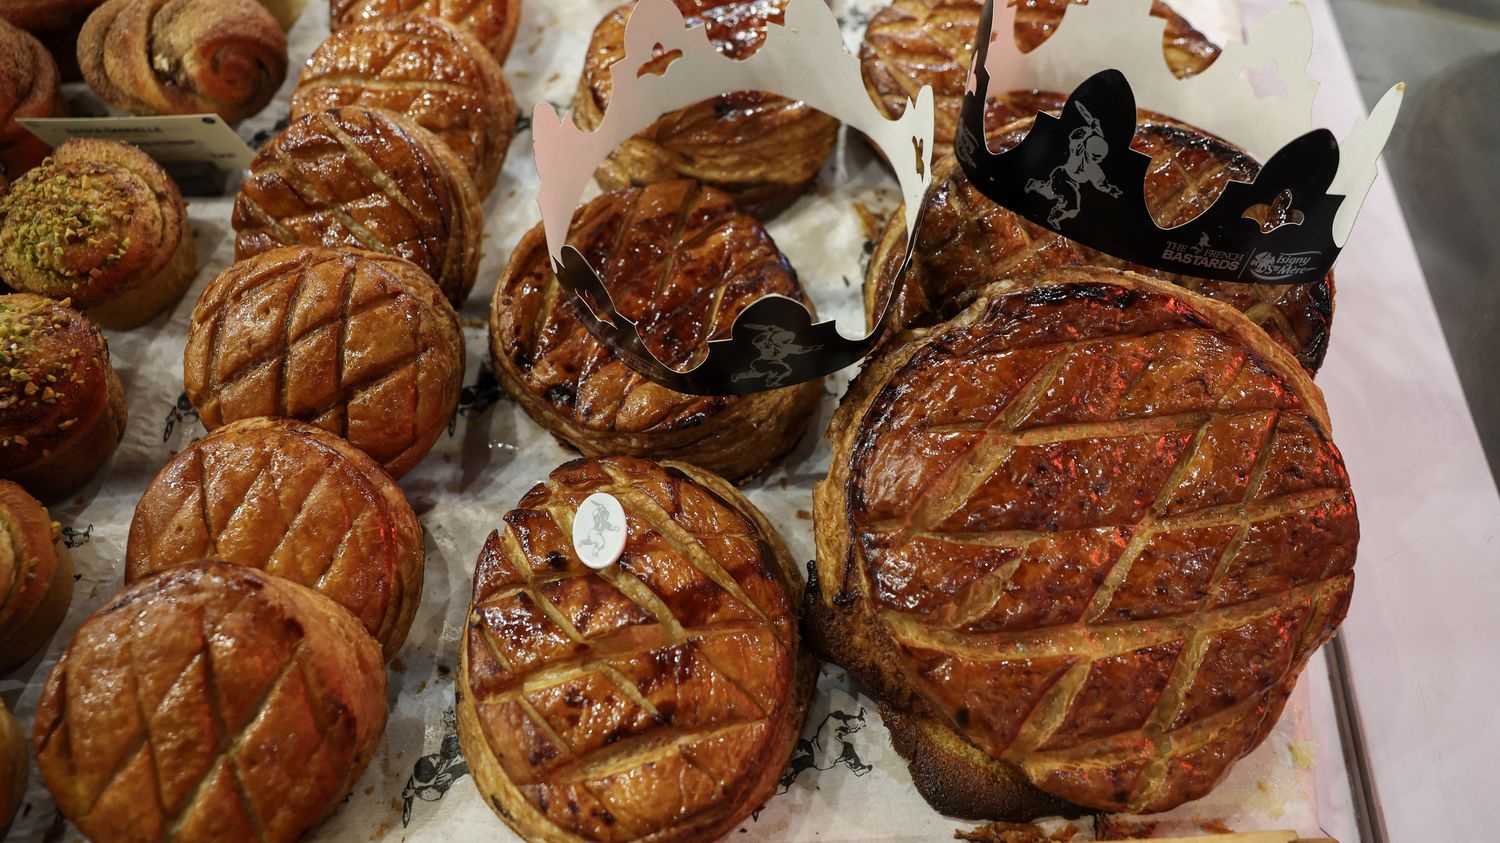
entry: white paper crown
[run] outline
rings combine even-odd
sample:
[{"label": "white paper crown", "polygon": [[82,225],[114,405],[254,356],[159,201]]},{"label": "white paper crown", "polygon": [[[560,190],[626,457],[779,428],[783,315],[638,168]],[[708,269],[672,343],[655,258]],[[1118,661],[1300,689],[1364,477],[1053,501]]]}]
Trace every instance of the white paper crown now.
[{"label": "white paper crown", "polygon": [[[878,340],[880,327],[854,339],[842,335],[831,321],[814,324],[808,309],[785,296],[764,296],[739,314],[728,338],[712,341],[701,364],[686,372],[669,368],[650,352],[631,321],[616,311],[604,284],[578,251],[565,245],[572,217],[589,180],[611,152],[666,113],[736,91],[763,91],[798,100],[861,131],[882,150],[896,173],[905,201],[909,261],[924,197],[930,182],[935,98],[925,85],[898,120],[887,119],[865,92],[859,59],[846,51],[836,16],[821,0],[789,0],[782,25],[769,24],[764,42],[748,57],[734,60],[718,51],[701,25],[689,26],[673,0],[639,0],[625,24],[625,56],[610,67],[611,98],[602,121],[594,132],[586,132],[546,103],[537,104],[534,114],[534,151],[541,182],[539,201],[549,252],[561,284],[582,296],[587,310],[578,314],[592,333],[653,381],[681,392],[740,393],[761,391],[811,380],[858,362]],[[662,70],[660,61],[677,53]]]}]

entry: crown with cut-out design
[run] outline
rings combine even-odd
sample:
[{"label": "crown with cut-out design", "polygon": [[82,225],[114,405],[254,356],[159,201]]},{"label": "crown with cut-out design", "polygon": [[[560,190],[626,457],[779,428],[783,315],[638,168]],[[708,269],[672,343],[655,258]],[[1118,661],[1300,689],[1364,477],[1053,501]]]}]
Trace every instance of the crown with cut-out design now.
[{"label": "crown with cut-out design", "polygon": [[[592,335],[650,380],[681,393],[744,394],[789,386],[821,377],[862,360],[881,336],[912,257],[931,172],[935,98],[924,86],[895,121],[884,116],[865,92],[859,61],[846,50],[833,12],[820,0],[788,0],[783,24],[769,23],[763,44],[745,59],[719,53],[702,26],[689,26],[673,0],[638,0],[626,24],[624,57],[610,67],[611,101],[597,130],[585,131],[544,102],[535,107],[533,126],[544,233],[556,276],[585,306],[574,309]],[[1228,44],[1215,63],[1194,78],[1177,80],[1160,53],[1163,21],[1150,16],[1151,0],[1072,5],[1053,36],[1029,53],[1019,53],[1012,38],[1015,9],[985,6],[955,151],[971,182],[994,201],[1069,238],[1138,264],[1199,277],[1257,283],[1300,283],[1323,278],[1346,240],[1398,110],[1402,88],[1397,85],[1339,145],[1328,130],[1310,130],[1310,107],[1317,83],[1302,71],[1311,55],[1312,37],[1307,11],[1296,0],[1268,15],[1246,44]],[[739,313],[727,338],[708,341],[696,366],[675,370],[650,351],[635,322],[618,312],[604,282],[582,253],[566,243],[572,217],[593,173],[617,147],[665,114],[735,91],[764,91],[801,101],[861,131],[882,151],[902,187],[907,238],[897,285],[867,334],[846,338],[831,321],[817,322],[804,304],[785,296],[767,294]],[[1147,157],[1130,149],[1138,105],[1217,135],[1266,162],[1254,182],[1230,182],[1211,208],[1173,229],[1156,226],[1144,200]],[[1007,88],[1073,91],[1059,115],[1039,114],[1026,138],[1010,152],[991,153],[983,138],[983,105],[993,80]],[[1244,75],[1273,64],[1287,96],[1261,99]]]},{"label": "crown with cut-out design", "polygon": [[[1196,76],[1178,80],[1164,61],[1160,46],[1165,21],[1151,16],[1151,0],[1071,5],[1052,37],[1023,55],[1012,39],[1016,9],[986,0],[954,153],[974,187],[997,203],[1068,238],[1134,263],[1178,274],[1245,283],[1304,283],[1322,280],[1338,257],[1376,173],[1376,163],[1399,109],[1403,86],[1392,87],[1368,118],[1356,123],[1341,145],[1328,130],[1311,128],[1311,106],[1318,83],[1304,72],[1313,48],[1308,10],[1295,0],[1270,12],[1245,43],[1229,43],[1215,62]],[[1182,224],[1164,229],[1151,217],[1144,193],[1150,157],[1130,149],[1139,107],[1210,132],[1242,148],[1265,163],[1253,182],[1230,181],[1212,206]],[[1011,89],[1073,91],[1059,114],[1040,113],[1022,143],[1004,153],[991,152],[984,139],[984,105],[993,81]],[[1259,97],[1251,78],[1270,65],[1287,94]]]}]

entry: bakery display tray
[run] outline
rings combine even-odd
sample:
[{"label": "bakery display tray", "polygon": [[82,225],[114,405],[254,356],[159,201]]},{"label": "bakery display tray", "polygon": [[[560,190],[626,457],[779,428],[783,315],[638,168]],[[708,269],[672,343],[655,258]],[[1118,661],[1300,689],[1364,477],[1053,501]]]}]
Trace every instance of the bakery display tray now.
[{"label": "bakery display tray", "polygon": [[[400,483],[425,527],[427,558],[423,598],[408,639],[390,667],[390,719],[379,750],[348,800],[309,839],[335,841],[515,840],[482,800],[466,771],[454,726],[454,683],[475,558],[485,537],[527,489],[572,455],[505,396],[489,370],[486,316],[492,287],[514,244],[539,218],[528,115],[539,100],[564,108],[571,99],[592,25],[616,4],[611,0],[527,0],[516,44],[505,66],[523,115],[500,181],[484,203],[486,236],[478,286],[461,311],[468,352],[460,411],[432,453]],[[193,303],[208,281],[233,261],[234,235],[229,222],[235,184],[223,196],[190,198],[189,213],[199,244],[199,273],[190,291],[169,313],[140,328],[109,335],[114,362],[125,388],[131,416],[124,440],[108,468],[79,495],[52,508],[77,562],[78,580],[69,616],[46,650],[15,671],[1,691],[23,723],[30,724],[45,675],[75,628],[120,587],[129,521],[144,487],[168,459],[204,432],[182,390],[182,352]],[[955,830],[976,825],[938,815],[916,794],[904,764],[892,749],[874,704],[834,666],[824,666],[803,734],[775,796],[730,837],[741,840],[897,841],[951,839]],[[1160,816],[1108,820],[1105,826],[1163,836],[1278,829],[1351,840],[1354,817],[1325,658],[1320,653],[1310,664],[1276,729],[1209,797]],[[837,318],[847,336],[863,327],[859,287],[877,228],[900,199],[895,179],[861,139],[846,130],[812,189],[767,225],[823,314]],[[822,434],[852,371],[829,379],[816,416],[795,451],[743,490],[781,532],[797,560],[813,558],[811,488],[826,472],[830,452]],[[238,129],[252,146],[265,142],[285,121],[295,69],[327,34],[327,4],[312,0],[289,35],[293,74],[270,107]],[[34,768],[27,797],[8,840],[78,840],[78,831],[60,819]],[[1239,30],[1239,6],[1232,0],[1188,0],[1174,4],[1195,25],[1217,38]],[[857,46],[869,16],[885,0],[834,0],[848,45]],[[76,82],[65,90],[76,112],[103,113],[102,105]],[[1346,321],[1335,332],[1335,348],[1356,333]],[[1083,820],[1076,840],[1092,839],[1094,822]],[[1341,289],[1360,282],[1340,275]]]}]

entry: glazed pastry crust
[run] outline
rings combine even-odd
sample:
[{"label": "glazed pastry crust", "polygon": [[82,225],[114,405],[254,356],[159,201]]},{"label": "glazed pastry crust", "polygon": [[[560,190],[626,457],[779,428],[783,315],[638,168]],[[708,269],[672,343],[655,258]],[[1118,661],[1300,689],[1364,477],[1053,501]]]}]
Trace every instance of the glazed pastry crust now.
[{"label": "glazed pastry crust", "polygon": [[425,15],[458,24],[472,32],[498,62],[504,63],[512,46],[521,14],[522,0],[330,0],[330,18],[337,29],[365,21],[383,19],[405,15]]},{"label": "glazed pastry crust", "polygon": [[[794,446],[804,430],[822,393],[821,380],[745,396],[696,396],[674,392],[647,380],[590,335],[575,311],[575,298],[553,274],[541,225],[522,237],[497,285],[491,307],[490,341],[495,370],[503,386],[538,422],[585,455],[619,454],[688,461],[735,481],[756,473]],[[736,209],[726,194],[682,179],[606,194],[589,202],[577,216],[568,238],[602,274],[620,312],[638,323],[649,348],[671,367],[685,369],[701,360],[706,340],[727,337],[736,316],[753,301],[767,294],[785,295],[807,303],[793,271],[762,226]]]},{"label": "glazed pastry crust", "polygon": [[273,15],[258,0],[108,0],[91,15],[78,37],[78,63],[88,85],[112,105],[138,115],[215,113],[233,125],[265,109],[285,79],[288,63],[286,35]]},{"label": "glazed pastry crust", "polygon": [[62,538],[60,529],[44,507],[19,486],[9,481],[0,481],[0,670],[8,670],[29,658],[52,636],[65,615],[73,593],[73,560]]},{"label": "glazed pastry crust", "polygon": [[[0,164],[11,179],[42,163],[51,148],[16,122],[18,118],[44,118],[67,116],[67,107],[60,90],[60,77],[57,64],[40,41],[30,34],[0,19]],[[0,15],[4,15],[5,8],[0,5]]]},{"label": "glazed pastry crust", "polygon": [[[1295,285],[1242,284],[1177,275],[1128,263],[1063,237],[1000,206],[974,188],[952,155],[934,164],[934,183],[925,200],[927,205],[912,264],[890,320],[891,330],[926,326],[953,316],[967,306],[979,288],[993,281],[1074,266],[1096,266],[1129,270],[1181,286],[1232,306],[1246,314],[1277,343],[1294,354],[1309,373],[1315,375],[1325,356],[1331,331],[1334,303],[1333,272],[1321,282]],[[1216,202],[1228,180],[1253,181],[1260,166],[1242,151],[1217,138],[1180,123],[1142,111],[1131,148],[1152,158],[1145,186],[1149,209],[1160,226],[1184,223]],[[899,206],[888,220],[869,263],[863,290],[867,319],[871,325],[892,291],[906,243],[904,212]],[[1031,117],[990,133],[989,143],[996,151],[1014,147],[1031,128]]]},{"label": "glazed pastry crust", "polygon": [[113,453],[123,435],[128,415],[122,386],[112,366],[106,338],[87,318],[62,304],[31,294],[0,295],[0,352],[6,361],[7,375],[0,379],[0,477],[16,482],[41,499],[50,502],[73,492],[90,480]]},{"label": "glazed pastry crust", "polygon": [[[797,612],[803,585],[796,564],[772,526],[727,482],[690,465],[608,457],[568,462],[527,494],[488,541],[479,559],[459,670],[458,726],[464,752],[483,797],[518,834],[532,841],[711,840],[729,832],[770,796],[799,736],[817,665],[799,645]],[[615,494],[627,512],[630,536],[620,561],[600,573],[578,561],[571,542],[571,515],[586,496],[599,490]]]},{"label": "glazed pastry crust", "polygon": [[456,313],[434,283],[415,266],[396,258],[360,250],[289,248],[268,252],[232,265],[209,285],[194,308],[184,354],[184,387],[204,426],[211,431],[238,419],[271,416],[299,419],[339,435],[376,460],[397,479],[417,464],[444,431],[457,407],[464,371],[464,341]]},{"label": "glazed pastry crust", "polygon": [[24,800],[29,774],[28,740],[23,726],[0,700],[0,836],[6,832]]},{"label": "glazed pastry crust", "polygon": [[162,168],[136,146],[113,141],[74,138],[57,147],[47,161],[18,180],[0,203],[0,278],[17,290],[70,301],[103,328],[126,329],[141,325],[178,301],[196,272],[196,242],[179,188]]},{"label": "glazed pastry crust", "polygon": [[317,590],[349,610],[381,644],[387,661],[401,648],[421,598],[424,560],[423,537],[419,522],[398,486],[372,459],[337,436],[309,425],[276,417],[235,421],[192,443],[169,462],[145,490],[132,519],[125,561],[125,584],[210,556],[232,563],[257,568]]},{"label": "glazed pastry crust", "polygon": [[1270,731],[1309,654],[1330,636],[1348,609],[1358,531],[1354,502],[1320,393],[1296,361],[1235,309],[1211,299],[1130,273],[1096,270],[1054,270],[1042,278],[991,285],[953,321],[903,335],[862,371],[829,427],[835,450],[829,477],[815,490],[817,581],[809,587],[806,615],[809,640],[909,718],[894,738],[913,763],[918,790],[945,811],[1017,821],[1056,811],[1056,798],[1100,811],[1161,811],[1203,795]]},{"label": "glazed pastry crust", "polygon": [[400,113],[437,136],[462,160],[481,194],[492,190],[507,154],[516,121],[516,104],[500,64],[461,25],[426,16],[402,17],[355,23],[336,32],[321,45],[307,61],[291,101],[292,120],[317,111],[348,106],[379,108]]},{"label": "glazed pastry crust", "polygon": [[62,812],[96,843],[169,839],[295,841],[334,810],[358,779],[379,742],[386,720],[386,678],[378,645],[348,612],[313,590],[253,569],[215,561],[171,570],[131,585],[84,622],[48,677],[38,705],[33,741],[43,778]]},{"label": "glazed pastry crust", "polygon": [[237,233],[236,256],[242,260],[282,246],[307,245],[372,250],[409,260],[433,278],[456,307],[465,299],[474,285],[483,237],[483,220],[479,194],[462,161],[438,138],[400,114],[355,106],[304,115],[293,122],[257,154],[236,200],[231,221]]},{"label": "glazed pastry crust", "polygon": [[[595,177],[604,191],[680,178],[691,178],[729,193],[745,210],[762,215],[781,207],[802,192],[813,179],[836,143],[839,121],[800,102],[761,92],[736,92],[664,115],[642,132],[622,144],[600,168]],[[713,45],[732,59],[751,55],[763,41],[768,24],[781,25],[786,0],[676,0],[689,26],[703,24]],[[610,12],[595,29],[573,104],[573,117],[581,129],[592,132],[601,123],[611,95],[609,68],[625,56],[624,31],[631,6],[621,6]]]},{"label": "glazed pastry crust", "polygon": [[[896,0],[872,16],[859,52],[867,91],[888,118],[898,118],[924,85],[933,87],[935,110],[934,161],[950,154],[962,106],[984,0]],[[1216,59],[1220,50],[1167,4],[1154,0],[1151,14],[1166,21],[1162,44],[1167,67],[1179,78],[1199,73]],[[1021,50],[1028,53],[1046,40],[1061,21],[1071,0],[1020,0],[1013,36]],[[1017,119],[1031,117],[1037,110],[1045,110],[1055,94],[1026,91],[992,92],[986,107],[986,128],[992,131]]]}]

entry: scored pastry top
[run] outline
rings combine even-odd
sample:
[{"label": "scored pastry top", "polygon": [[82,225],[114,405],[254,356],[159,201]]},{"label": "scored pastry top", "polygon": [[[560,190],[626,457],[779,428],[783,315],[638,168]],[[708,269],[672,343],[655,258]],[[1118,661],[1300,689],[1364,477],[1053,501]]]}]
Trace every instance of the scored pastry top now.
[{"label": "scored pastry top", "polygon": [[292,120],[312,112],[354,104],[400,112],[437,136],[463,161],[482,191],[493,185],[513,132],[516,115],[515,103],[501,67],[473,36],[456,24],[421,15],[376,19],[342,28],[323,42],[307,61],[291,100]]},{"label": "scored pastry top", "polygon": [[451,419],[462,386],[464,347],[457,315],[435,284],[414,265],[394,257],[358,250],[290,248],[271,251],[232,265],[207,286],[194,309],[184,353],[184,384],[187,395],[209,431],[237,419],[272,416],[300,419],[344,437],[398,477],[420,461]]},{"label": "scored pastry top", "polygon": [[232,423],[189,445],[166,465],[142,494],[131,524],[125,562],[126,583],[206,557],[257,568],[317,590],[349,610],[382,645],[389,659],[401,646],[420,598],[423,576],[422,530],[399,488],[374,461],[342,439],[318,428],[282,418],[252,418]]},{"label": "scored pastry top", "polygon": [[[1320,282],[1294,285],[1242,284],[1176,275],[1131,264],[1075,242],[996,204],[973,186],[951,155],[934,164],[934,185],[927,195],[915,253],[890,320],[893,328],[929,325],[962,311],[984,284],[1061,267],[1092,266],[1126,269],[1168,281],[1230,305],[1244,313],[1280,345],[1293,353],[1306,370],[1315,374],[1323,361],[1331,330],[1334,292],[1332,274]],[[1151,158],[1144,189],[1149,209],[1159,226],[1180,225],[1213,205],[1229,180],[1250,182],[1259,174],[1260,166],[1242,150],[1197,129],[1142,111],[1130,148]],[[872,258],[864,290],[867,315],[877,314],[893,288],[906,245],[905,227],[899,210],[893,214]],[[1013,148],[1023,140],[1032,124],[1030,116],[990,133],[989,144],[998,151]]]},{"label": "scored pastry top", "polygon": [[463,302],[474,283],[483,231],[478,191],[460,159],[434,135],[402,115],[378,109],[354,106],[307,114],[293,121],[257,154],[235,202],[232,220],[236,233],[236,257],[242,259],[282,246],[302,245],[369,249],[409,260],[434,279],[453,303]]},{"label": "scored pastry top", "polygon": [[1290,358],[1229,307],[1127,273],[1063,270],[1036,282],[992,286],[963,314],[890,350],[862,375],[836,422],[835,473],[818,495],[840,495],[833,511],[820,499],[819,556],[842,571],[824,568],[824,592],[858,596],[914,692],[952,727],[992,756],[1015,764],[1040,789],[1081,805],[1132,812],[1161,810],[1204,794],[1270,730],[1306,659],[1342,620],[1352,588],[1358,523],[1347,474],[1330,434],[1322,396]]},{"label": "scored pastry top", "polygon": [[[802,588],[780,539],[727,483],[692,469],[626,458],[608,458],[568,462],[528,493],[487,542],[478,561],[465,647],[460,724],[466,754],[487,791],[502,778],[500,810],[530,839],[708,839],[725,832],[770,794],[800,728],[811,663],[799,656],[796,611]],[[572,545],[573,514],[584,499],[598,491],[615,495],[627,515],[625,550],[615,564],[599,572],[583,566]]]},{"label": "scored pastry top", "polygon": [[[924,84],[932,86],[935,100],[934,159],[950,152],[961,110],[984,0],[897,0],[872,16],[859,52],[867,90],[888,117],[898,117]],[[1168,5],[1154,0],[1151,14],[1166,21],[1163,42],[1165,60],[1174,74],[1182,78],[1200,72],[1217,58],[1219,49]],[[1071,0],[1020,0],[1016,13],[1014,35],[1017,46],[1026,53],[1045,42],[1063,19]],[[987,104],[986,125],[992,129],[1036,112],[1025,92],[995,92]]]},{"label": "scored pastry top", "polygon": [[217,561],[172,570],[129,586],[84,621],[48,677],[38,705],[33,740],[39,767],[60,809],[89,839],[103,843],[146,840],[260,840],[266,843],[292,843],[339,805],[373,754],[386,722],[386,679],[379,648],[348,613],[312,590],[255,570]]},{"label": "scored pastry top", "polygon": [[513,44],[521,13],[522,0],[330,0],[330,17],[338,28],[364,21],[411,15],[425,15],[458,24],[469,30],[487,48],[497,61],[504,62]]},{"label": "scored pastry top", "polygon": [[[635,321],[648,348],[667,365],[683,370],[697,364],[706,352],[706,341],[727,337],[737,315],[761,296],[778,293],[807,303],[795,273],[763,226],[736,208],[725,193],[684,179],[607,193],[587,203],[575,217],[568,239],[598,271],[620,313]],[[585,428],[626,432],[663,432],[702,424],[706,418],[742,399],[724,396],[696,396],[673,392],[646,379],[591,336],[575,312],[575,295],[562,286],[552,271],[542,228],[538,225],[522,240],[501,279],[494,304],[495,350],[518,379],[557,410]]]}]

